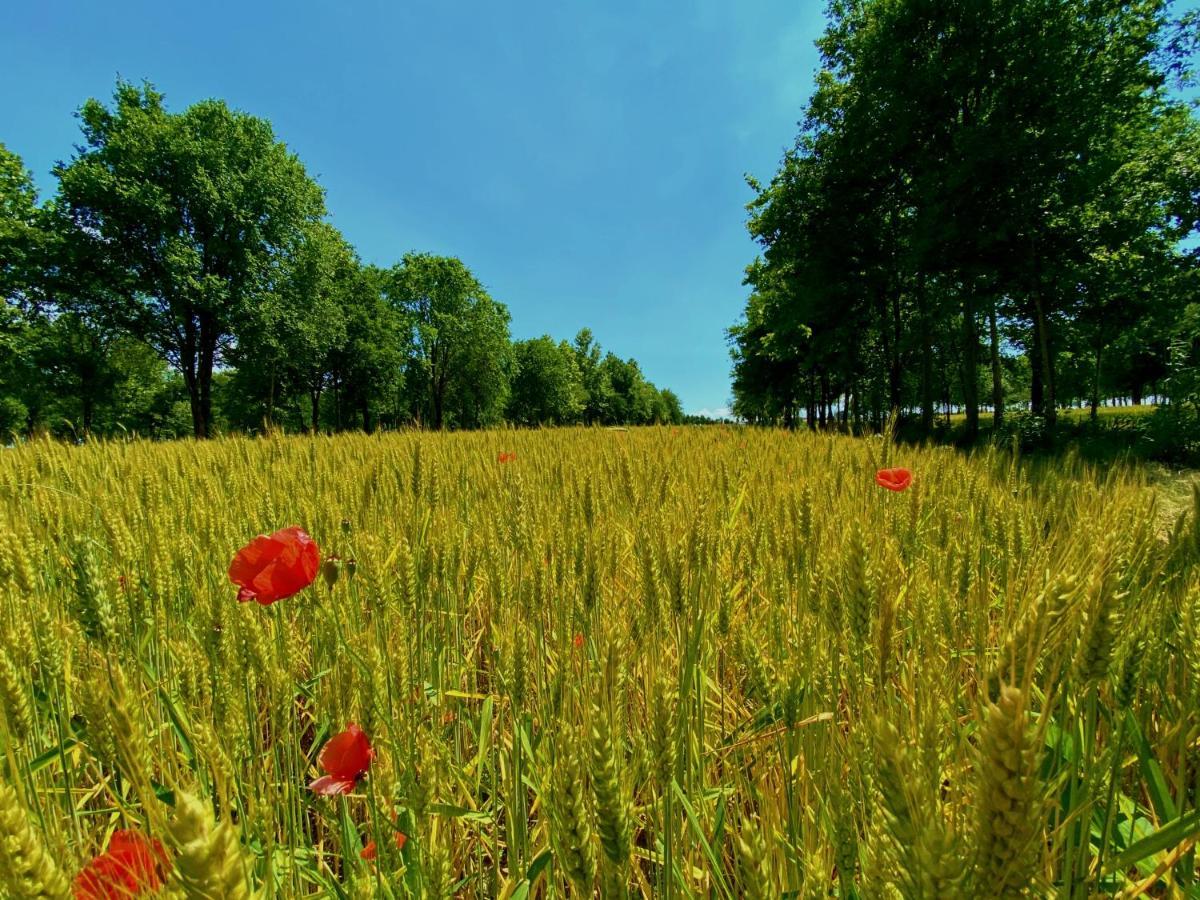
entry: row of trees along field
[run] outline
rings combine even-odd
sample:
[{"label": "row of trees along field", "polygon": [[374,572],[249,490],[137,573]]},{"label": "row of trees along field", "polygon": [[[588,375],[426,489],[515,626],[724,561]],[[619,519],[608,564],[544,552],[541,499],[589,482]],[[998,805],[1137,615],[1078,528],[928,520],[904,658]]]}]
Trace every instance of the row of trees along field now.
[{"label": "row of trees along field", "polygon": [[364,264],[326,217],[323,192],[265,121],[209,100],[172,114],[153,87],[119,83],[112,106],[90,99],[79,112],[84,140],[71,160],[56,166],[57,195],[39,206],[30,175],[19,158],[0,145],[0,429],[0,434],[37,431],[209,435],[223,428],[255,429],[266,423],[286,428],[477,427],[507,420],[521,424],[679,422],[683,415],[677,396],[648,382],[635,362],[604,353],[586,328],[570,343],[545,337],[512,342],[508,314],[459,259],[412,252],[390,270]]},{"label": "row of trees along field", "polygon": [[735,411],[751,421],[879,426],[893,408],[916,430],[929,434],[939,408],[964,410],[966,439],[975,438],[984,406],[1000,425],[1006,405],[1027,404],[1052,434],[1058,408],[1073,402],[1099,404],[1114,396],[1131,400],[1197,383],[1182,376],[1196,364],[1200,260],[1188,240],[1200,221],[1200,130],[1187,97],[1198,40],[1196,13],[1176,18],[1160,0],[831,0],[827,30],[818,42],[822,63],[797,139],[769,185],[755,183],[748,228],[763,250],[746,271],[751,293],[742,320],[730,330]]}]

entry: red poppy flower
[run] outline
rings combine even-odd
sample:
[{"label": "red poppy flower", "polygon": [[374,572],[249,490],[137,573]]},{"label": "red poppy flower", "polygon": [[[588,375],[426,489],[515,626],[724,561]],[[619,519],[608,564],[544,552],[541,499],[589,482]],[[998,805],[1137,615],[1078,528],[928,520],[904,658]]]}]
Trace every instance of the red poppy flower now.
[{"label": "red poppy flower", "polygon": [[239,603],[253,600],[262,605],[267,605],[296,594],[313,582],[317,574],[320,560],[318,547],[311,537],[297,525],[266,535],[260,535],[236,553],[229,567],[228,574],[231,581],[240,588],[237,597]]},{"label": "red poppy flower", "polygon": [[909,487],[912,481],[912,472],[905,468],[880,469],[876,475],[876,483],[885,488],[892,491],[902,491]]},{"label": "red poppy flower", "polygon": [[346,794],[353,790],[360,778],[366,773],[375,754],[366,735],[357,724],[351,723],[346,730],[332,737],[324,746],[318,756],[318,764],[327,774],[316,779],[308,787],[317,794],[328,795]]},{"label": "red poppy flower", "polygon": [[166,883],[162,871],[170,864],[160,841],[150,839],[136,831],[121,830],[113,834],[107,851],[91,860],[75,878],[72,887],[75,900],[122,900],[158,891]]},{"label": "red poppy flower", "polygon": [[[370,840],[360,852],[360,858],[370,861],[375,860],[377,856],[377,846],[375,840]],[[403,850],[407,840],[407,836],[402,832],[396,832],[394,840],[397,850]]]},{"label": "red poppy flower", "polygon": [[507,463],[516,460],[516,452],[503,451],[498,454],[498,462],[503,463]]},{"label": "red poppy flower", "polygon": [[583,647],[584,642],[584,638],[582,633],[576,633],[573,639],[573,643],[576,649]]}]

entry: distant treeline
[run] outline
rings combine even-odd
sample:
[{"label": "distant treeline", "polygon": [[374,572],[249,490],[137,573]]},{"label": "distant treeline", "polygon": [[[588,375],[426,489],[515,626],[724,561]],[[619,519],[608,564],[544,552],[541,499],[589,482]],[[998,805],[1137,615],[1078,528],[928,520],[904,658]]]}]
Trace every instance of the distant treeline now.
[{"label": "distant treeline", "polygon": [[754,183],[748,228],[763,250],[745,277],[751,291],[743,319],[731,329],[735,413],[751,421],[879,428],[894,409],[908,429],[929,435],[939,410],[965,410],[964,439],[977,435],[983,408],[1001,425],[1006,407],[1027,406],[1052,436],[1058,409],[1083,400],[1095,409],[1108,397],[1129,397],[1135,405],[1154,392],[1194,412],[1200,391],[1200,262],[1193,240],[1200,224],[1200,128],[1187,97],[1198,43],[1197,13],[1174,19],[1166,2],[1121,3],[1092,0],[984,0],[948,3],[834,0],[819,48],[822,62],[797,140],[769,185]]},{"label": "distant treeline", "polygon": [[83,139],[71,160],[56,165],[57,195],[40,205],[30,175],[19,158],[0,144],[0,423],[0,435],[38,432],[208,436],[221,430],[374,428],[408,426],[474,428],[506,421],[524,425],[580,423],[619,424],[678,423],[684,418],[677,395],[647,382],[636,361],[603,353],[586,327],[570,343],[545,337],[513,342],[506,305],[493,299],[460,259],[411,252],[390,269],[363,264],[341,234],[325,220],[324,192],[265,122],[212,99],[173,114],[153,87],[119,82],[111,105],[89,99],[79,111]]}]

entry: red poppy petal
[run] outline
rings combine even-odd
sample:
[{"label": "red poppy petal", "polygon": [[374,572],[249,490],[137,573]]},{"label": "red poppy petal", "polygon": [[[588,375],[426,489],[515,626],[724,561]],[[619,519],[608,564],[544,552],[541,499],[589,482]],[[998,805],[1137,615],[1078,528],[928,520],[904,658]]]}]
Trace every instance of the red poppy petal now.
[{"label": "red poppy petal", "polygon": [[274,600],[284,599],[298,592],[304,586],[295,575],[294,569],[287,565],[285,560],[281,559],[274,562],[264,570],[256,581],[256,585],[262,585],[264,594],[268,595]]},{"label": "red poppy petal", "polygon": [[301,544],[299,564],[299,570],[309,584],[315,579],[320,568],[320,553],[316,542],[304,534],[305,539]]},{"label": "red poppy petal", "polygon": [[282,589],[286,586],[278,584],[276,579],[277,565],[273,560],[262,568],[251,582],[251,586],[260,602],[270,603],[283,598],[285,594]]},{"label": "red poppy petal", "polygon": [[911,484],[912,478],[911,472],[904,468],[880,469],[876,475],[876,483],[889,490],[896,491],[901,491],[905,489]]},{"label": "red poppy petal", "polygon": [[377,853],[376,841],[370,840],[359,853],[361,859],[370,861],[376,859]]},{"label": "red poppy petal", "polygon": [[268,536],[259,535],[235,554],[228,569],[228,576],[233,583],[242,586],[248,586],[258,574],[279,552],[279,545]]},{"label": "red poppy petal", "polygon": [[323,770],[336,778],[347,780],[357,780],[369,767],[373,755],[368,738],[356,724],[351,723],[346,730],[330,739],[324,746],[318,756],[318,764]]},{"label": "red poppy petal", "polygon": [[157,890],[165,883],[159,868],[169,862],[161,842],[152,841],[139,833],[131,831],[118,831],[113,836],[108,850],[88,863],[73,881],[73,892],[76,900],[111,900],[115,898],[126,898]]},{"label": "red poppy petal", "polygon": [[150,838],[138,831],[129,829],[122,829],[115,832],[110,840],[109,852],[125,852],[130,851],[138,853],[148,858],[156,855],[165,863],[168,858],[162,843],[158,840]]},{"label": "red poppy petal", "polygon": [[354,789],[356,780],[339,779],[329,775],[320,777],[309,784],[309,789],[318,795],[331,796],[350,793]]},{"label": "red poppy petal", "polygon": [[311,584],[319,570],[320,557],[317,545],[298,525],[274,532],[269,539],[276,549],[268,558],[264,557],[264,564],[254,575],[251,586],[264,604],[292,596]]}]

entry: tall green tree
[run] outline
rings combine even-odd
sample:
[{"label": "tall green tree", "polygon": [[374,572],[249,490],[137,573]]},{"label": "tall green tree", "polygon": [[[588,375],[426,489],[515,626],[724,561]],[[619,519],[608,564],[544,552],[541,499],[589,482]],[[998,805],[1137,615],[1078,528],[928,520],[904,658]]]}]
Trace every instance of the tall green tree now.
[{"label": "tall green tree", "polygon": [[585,327],[576,334],[572,344],[584,394],[582,414],[583,422],[593,425],[607,420],[613,401],[612,387],[602,366],[602,351],[591,330]]},{"label": "tall green tree", "polygon": [[[1167,74],[1184,78],[1187,41],[1160,0],[1130,3],[1101,0],[833,0],[826,33],[819,42],[823,63],[796,145],[768,186],[757,185],[748,225],[763,254],[746,272],[752,292],[744,320],[731,330],[736,408],[744,415],[791,423],[803,396],[809,421],[868,419],[878,427],[887,409],[918,414],[921,431],[933,430],[936,408],[962,407],[969,439],[979,428],[983,360],[990,358],[991,397],[998,423],[1004,404],[1004,351],[1020,346],[1029,357],[1031,404],[1053,429],[1061,388],[1077,394],[1085,380],[1098,392],[1100,365],[1083,381],[1075,374],[1084,355],[1101,362],[1109,345],[1174,294],[1161,288],[1182,258],[1178,242],[1196,228],[1196,117],[1165,88]],[[1059,357],[1072,363],[1071,378],[1059,386]]]},{"label": "tall green tree", "polygon": [[344,348],[347,338],[347,311],[358,274],[358,263],[350,247],[334,227],[322,221],[306,226],[293,246],[284,251],[278,265],[272,293],[246,318],[238,336],[239,352],[244,358],[248,351],[253,365],[270,370],[268,408],[270,416],[276,390],[299,392],[308,400],[310,431],[320,430],[321,397],[333,374],[336,354]]},{"label": "tall green tree", "polygon": [[684,417],[681,400],[674,391],[664,388],[659,391],[659,406],[661,410],[661,416],[658,421],[663,424],[679,425],[683,423]]},{"label": "tall green tree", "polygon": [[38,402],[32,395],[40,392],[34,373],[36,369],[33,353],[33,325],[27,301],[36,268],[36,257],[41,241],[37,223],[37,197],[31,176],[19,157],[0,143],[0,435],[27,428],[31,423],[31,406],[36,408]]},{"label": "tall green tree", "polygon": [[508,331],[509,315],[504,305],[495,301],[459,259],[411,252],[392,271],[386,290],[388,298],[412,327],[413,361],[411,382],[421,419],[437,430],[448,424],[468,427],[494,422],[503,410],[511,361],[511,344]]},{"label": "tall green tree", "polygon": [[610,352],[605,355],[600,364],[605,378],[612,390],[611,406],[607,413],[606,424],[649,424],[654,423],[655,403],[658,398],[657,388],[646,380],[636,360],[623,360]]},{"label": "tall green tree", "polygon": [[103,279],[105,289],[99,297],[83,294],[74,300],[97,319],[146,342],[181,373],[188,392],[195,436],[206,437],[212,432],[212,376],[240,324],[269,291],[273,264],[324,211],[322,192],[266,121],[229,108],[219,100],[203,101],[178,114],[167,112],[163,96],[151,86],[118,82],[111,108],[92,98],[79,111],[84,141],[73,160],[56,168],[59,184],[58,210],[69,228],[75,266]]},{"label": "tall green tree", "polygon": [[344,297],[346,340],[341,349],[334,354],[334,375],[347,408],[356,412],[363,430],[372,431],[384,415],[394,422],[399,414],[400,398],[403,392],[404,360],[413,353],[412,329],[403,312],[385,301],[383,292],[388,274],[374,266],[359,266]]},{"label": "tall green tree", "polygon": [[0,299],[9,304],[18,304],[29,291],[36,279],[39,262],[38,255],[43,241],[38,216],[37,195],[31,175],[19,157],[0,142]]},{"label": "tall green tree", "polygon": [[570,424],[579,421],[584,408],[586,394],[573,347],[565,341],[557,343],[547,335],[537,338],[515,342],[514,347],[514,368],[507,416],[510,421],[524,425]]}]

